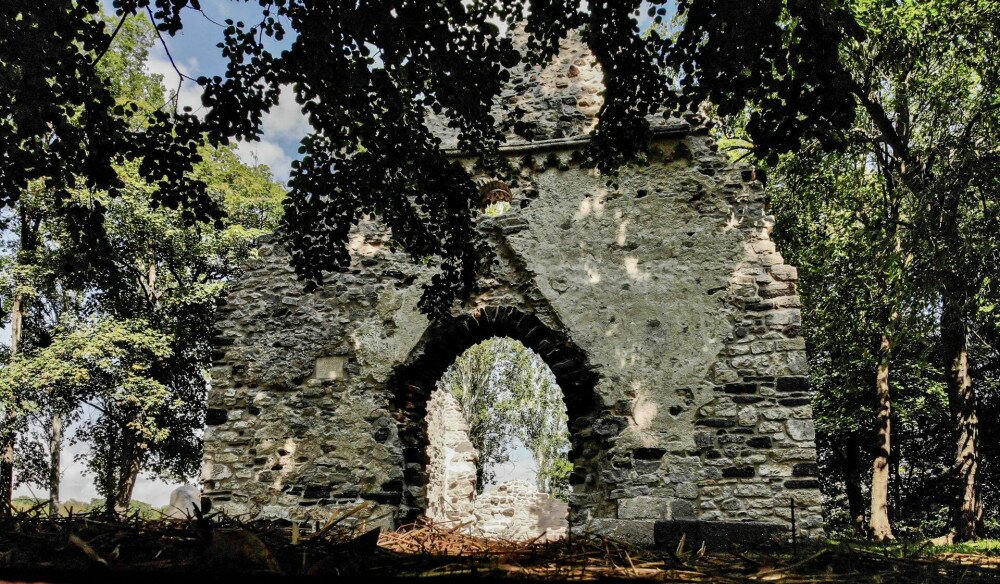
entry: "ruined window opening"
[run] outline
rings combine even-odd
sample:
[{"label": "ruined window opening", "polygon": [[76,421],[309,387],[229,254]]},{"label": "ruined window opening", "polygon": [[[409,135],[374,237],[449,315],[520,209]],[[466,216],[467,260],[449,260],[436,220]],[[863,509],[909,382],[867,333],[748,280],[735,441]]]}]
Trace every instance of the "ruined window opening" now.
[{"label": "ruined window opening", "polygon": [[437,522],[467,524],[468,533],[506,539],[555,539],[565,535],[568,522],[569,477],[573,467],[569,460],[570,442],[568,418],[562,392],[555,377],[541,357],[517,341],[507,337],[493,337],[469,348],[445,371],[430,396],[427,407],[427,517]]},{"label": "ruined window opening", "polygon": [[504,182],[497,180],[489,180],[479,185],[479,189],[481,197],[481,207],[485,215],[489,217],[498,217],[510,210],[513,197],[510,189]]}]

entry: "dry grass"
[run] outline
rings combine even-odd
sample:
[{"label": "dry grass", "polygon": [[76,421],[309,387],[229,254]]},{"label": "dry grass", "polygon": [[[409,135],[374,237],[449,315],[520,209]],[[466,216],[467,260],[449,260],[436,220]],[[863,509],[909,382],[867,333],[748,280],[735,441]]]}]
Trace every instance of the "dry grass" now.
[{"label": "dry grass", "polygon": [[89,580],[109,581],[127,578],[138,582],[246,581],[249,576],[280,581],[303,579],[327,580],[334,576],[373,579],[383,577],[506,580],[652,580],[666,582],[777,583],[781,584],[860,582],[1000,582],[998,558],[977,554],[935,554],[927,546],[884,548],[846,544],[806,546],[797,550],[747,550],[737,553],[719,554],[687,549],[657,550],[638,549],[606,538],[582,537],[552,542],[488,540],[463,533],[461,527],[420,522],[386,534],[364,529],[364,524],[354,520],[358,510],[336,513],[325,524],[308,530],[272,522],[244,522],[218,515],[187,521],[142,519],[137,515],[114,520],[91,514],[46,518],[38,510],[17,512],[0,521],[0,578],[55,582]]},{"label": "dry grass", "polygon": [[685,549],[683,544],[674,550],[655,550],[641,549],[605,538],[590,537],[544,543],[489,540],[461,533],[460,528],[422,522],[381,536],[379,542],[382,547],[420,559],[426,564],[411,575],[490,575],[535,580],[649,580],[666,582],[777,583],[790,584],[832,582],[974,582],[1000,581],[1000,562],[997,558],[974,554],[930,555],[926,546],[913,548],[900,554],[900,548],[888,549],[859,548],[848,543],[836,545],[809,545],[800,550],[749,550],[724,554]]}]

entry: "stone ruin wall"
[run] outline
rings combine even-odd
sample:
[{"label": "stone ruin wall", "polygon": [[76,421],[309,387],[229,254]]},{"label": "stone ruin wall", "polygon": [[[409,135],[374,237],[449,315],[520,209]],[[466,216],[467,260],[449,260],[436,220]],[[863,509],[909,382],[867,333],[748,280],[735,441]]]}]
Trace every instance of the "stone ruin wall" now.
[{"label": "stone ruin wall", "polygon": [[572,529],[598,531],[638,543],[653,543],[657,523],[698,521],[767,522],[788,528],[794,497],[800,537],[822,534],[813,424],[794,267],[786,265],[769,237],[773,223],[764,189],[749,170],[734,166],[718,153],[704,127],[674,120],[659,129],[649,164],[623,168],[615,185],[577,162],[598,108],[600,72],[578,43],[569,42],[547,70],[517,73],[501,98],[509,109],[522,108],[538,142],[505,147],[517,174],[512,210],[499,217],[477,219],[489,258],[478,277],[479,291],[445,323],[431,323],[415,309],[422,287],[436,270],[434,262],[416,262],[390,246],[387,232],[366,222],[351,235],[352,263],[315,292],[303,292],[279,243],[266,241],[231,292],[219,322],[205,439],[204,488],[216,507],[239,516],[325,520],[334,510],[371,501],[357,519],[389,528],[427,509],[426,404],[438,376],[462,350],[491,335],[512,336],[541,355],[566,393],[575,468],[570,499]]},{"label": "stone ruin wall", "polygon": [[427,458],[426,516],[435,521],[455,526],[475,520],[475,512],[478,454],[469,436],[469,428],[457,399],[447,391],[436,390],[428,401],[426,414],[428,435]]},{"label": "stone ruin wall", "polygon": [[[797,500],[799,535],[820,534],[821,524],[813,428],[794,268],[786,265],[768,237],[772,224],[761,185],[716,153],[708,136],[692,133],[660,140],[651,165],[625,169],[615,190],[593,171],[576,166],[572,150],[520,156],[522,180],[510,213],[478,223],[494,257],[480,278],[481,291],[456,316],[482,309],[511,309],[534,317],[584,352],[596,377],[594,416],[571,421],[573,435],[589,444],[576,455],[591,458],[572,495],[573,524],[649,543],[654,522],[672,519],[790,521],[790,498]],[[224,308],[210,398],[204,472],[205,489],[216,505],[233,513],[254,517],[323,518],[338,507],[370,499],[369,516],[390,525],[422,507],[419,461],[401,441],[397,399],[389,385],[394,372],[423,353],[430,324],[415,308],[419,294],[434,268],[390,250],[386,233],[369,224],[353,236],[354,263],[314,293],[304,293],[279,245],[267,242]]]},{"label": "stone ruin wall", "polygon": [[427,406],[428,460],[426,494],[427,502],[426,515],[434,521],[475,535],[508,540],[523,540],[556,539],[565,536],[569,509],[566,503],[539,491],[536,486],[524,481],[512,481],[488,487],[477,497],[476,490],[478,453],[469,438],[469,428],[456,398],[447,391],[439,389],[433,392]]},{"label": "stone ruin wall", "polygon": [[568,504],[538,490],[536,486],[526,481],[511,481],[488,487],[477,497],[475,507],[475,523],[472,532],[486,537],[507,540],[519,540],[548,541],[557,540],[566,536],[567,530]]}]

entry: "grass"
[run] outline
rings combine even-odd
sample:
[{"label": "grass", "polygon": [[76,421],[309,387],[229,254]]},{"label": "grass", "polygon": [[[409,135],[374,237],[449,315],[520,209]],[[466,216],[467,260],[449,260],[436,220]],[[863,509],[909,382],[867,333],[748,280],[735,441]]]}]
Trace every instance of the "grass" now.
[{"label": "grass", "polygon": [[[59,514],[64,517],[70,514],[79,515],[102,510],[104,506],[104,499],[95,498],[88,502],[84,502],[71,499],[60,503],[59,508]],[[132,500],[129,506],[129,515],[138,514],[141,519],[152,520],[161,518],[169,509],[168,507],[156,508],[144,502]],[[23,496],[13,499],[12,505],[16,511],[25,512],[42,505],[47,510],[46,500]]]},{"label": "grass", "polygon": [[827,541],[829,545],[835,547],[849,547],[853,549],[882,554],[891,557],[901,558],[910,557],[919,552],[922,555],[936,556],[948,554],[961,554],[978,555],[990,557],[1000,557],[1000,539],[983,539],[976,541],[945,545],[931,545],[925,541],[895,541],[883,543],[860,539],[838,539],[834,538]]},{"label": "grass", "polygon": [[996,539],[985,539],[977,541],[960,543],[942,546],[933,546],[931,549],[932,553],[939,554],[957,553],[964,554],[976,554],[994,557],[1000,556],[1000,540]]}]

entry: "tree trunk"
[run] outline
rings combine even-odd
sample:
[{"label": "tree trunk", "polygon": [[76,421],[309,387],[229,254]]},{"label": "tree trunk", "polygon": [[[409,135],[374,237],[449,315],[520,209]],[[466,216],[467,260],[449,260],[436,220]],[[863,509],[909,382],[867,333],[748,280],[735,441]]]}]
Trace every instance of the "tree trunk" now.
[{"label": "tree trunk", "polygon": [[876,386],[877,403],[876,430],[876,447],[872,475],[870,523],[873,538],[880,541],[892,540],[894,537],[888,515],[888,498],[890,471],[889,467],[891,444],[891,402],[889,380],[890,359],[892,347],[891,339],[883,334],[880,347],[880,361],[877,373]]},{"label": "tree trunk", "polygon": [[979,460],[979,425],[977,413],[977,399],[969,370],[967,340],[968,331],[964,317],[965,295],[958,279],[944,285],[941,324],[941,341],[946,377],[946,384],[953,427],[953,435],[956,447],[956,457],[953,471],[955,495],[951,516],[951,528],[947,538],[951,541],[964,541],[977,538],[983,512],[978,472]]},{"label": "tree trunk", "polygon": [[845,483],[845,487],[849,510],[854,528],[858,534],[867,535],[867,527],[865,519],[864,500],[862,489],[862,473],[861,447],[858,437],[855,433],[850,433],[845,441],[843,455],[843,471]]},{"label": "tree trunk", "polygon": [[139,470],[141,466],[141,461],[137,456],[129,455],[124,455],[115,463],[111,463],[114,467],[109,477],[112,484],[106,485],[108,489],[105,493],[105,512],[112,517],[116,516],[120,517],[125,515],[128,511]]},{"label": "tree trunk", "polygon": [[61,476],[61,453],[63,437],[63,422],[62,415],[57,412],[51,416],[50,433],[50,461],[48,482],[49,492],[49,515],[55,517],[59,515],[60,490]]},{"label": "tree trunk", "polygon": [[540,493],[549,493],[547,477],[544,474],[546,462],[545,454],[539,449],[533,449],[532,452],[537,469],[536,480],[536,487]]},{"label": "tree trunk", "polygon": [[889,514],[890,522],[894,522],[897,518],[905,515],[903,508],[902,478],[899,472],[901,461],[901,447],[902,441],[899,436],[899,430],[902,426],[899,422],[899,417],[898,412],[893,411],[892,416],[892,428],[891,442],[894,446],[890,451],[890,485]]},{"label": "tree trunk", "polygon": [[[0,438],[0,508],[0,514],[6,515],[12,511],[13,482],[16,440],[16,432],[12,430]],[[25,259],[25,254],[33,253],[37,246],[37,235],[41,219],[37,214],[32,215],[22,202],[19,207],[19,243],[18,264]],[[11,312],[10,360],[14,360],[22,349],[25,308],[24,299],[16,285]]]},{"label": "tree trunk", "polygon": [[9,516],[12,510],[14,457],[15,437],[14,433],[6,433],[0,442],[0,516]]},{"label": "tree trunk", "polygon": [[[955,461],[953,469],[954,492],[949,533],[943,538],[949,542],[974,540],[978,535],[983,512],[978,472],[979,458],[979,431],[977,399],[969,369],[968,356],[968,325],[966,319],[971,297],[967,274],[960,264],[962,257],[955,252],[941,259],[942,270],[941,291],[940,343],[955,447]],[[960,232],[960,193],[950,191],[941,203],[940,234],[944,250],[962,250]]]},{"label": "tree trunk", "polygon": [[124,468],[118,482],[118,487],[115,494],[114,507],[115,513],[119,516],[123,516],[127,514],[141,464],[141,462],[138,456],[133,456]]},{"label": "tree trunk", "polygon": [[[101,490],[102,494],[105,498],[105,511],[109,517],[120,517],[127,514],[132,495],[139,471],[142,465],[144,453],[138,446],[138,437],[134,435],[126,428],[116,427],[109,432],[110,439],[107,445],[107,449],[104,475],[105,481]],[[104,420],[109,424],[116,424],[111,420]]]},{"label": "tree trunk", "polygon": [[[16,432],[12,430],[3,436],[0,442],[0,487],[0,514],[8,515],[12,512],[13,481],[16,440]],[[16,294],[13,303],[11,313],[11,331],[10,354],[11,361],[15,358],[19,350],[23,334],[23,322],[24,302],[20,294]]]}]

